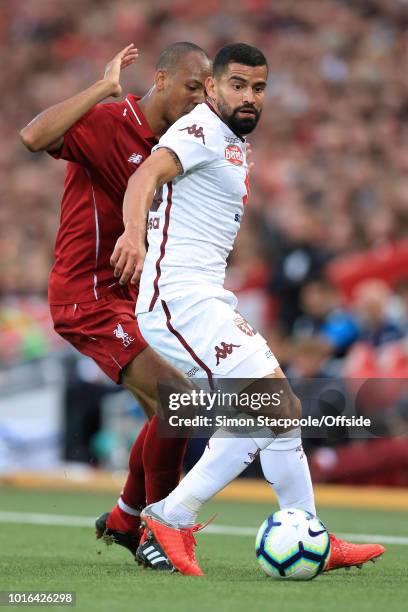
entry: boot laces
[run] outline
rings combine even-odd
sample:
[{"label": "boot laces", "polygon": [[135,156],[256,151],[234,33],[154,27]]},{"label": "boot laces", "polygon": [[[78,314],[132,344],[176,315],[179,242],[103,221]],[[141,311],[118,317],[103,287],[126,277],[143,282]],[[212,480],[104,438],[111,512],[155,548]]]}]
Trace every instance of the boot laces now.
[{"label": "boot laces", "polygon": [[184,544],[185,542],[186,551],[191,560],[195,560],[194,549],[197,544],[196,539],[194,533],[202,530],[206,527],[216,518],[216,514],[215,514],[202,524],[198,523],[190,528],[183,528],[180,530],[183,536]]}]

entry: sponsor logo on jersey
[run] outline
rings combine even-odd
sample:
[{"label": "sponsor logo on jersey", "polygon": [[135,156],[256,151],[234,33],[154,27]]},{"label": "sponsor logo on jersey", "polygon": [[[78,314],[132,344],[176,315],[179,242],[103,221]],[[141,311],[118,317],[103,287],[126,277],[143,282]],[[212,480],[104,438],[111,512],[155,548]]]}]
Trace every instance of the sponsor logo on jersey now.
[{"label": "sponsor logo on jersey", "polygon": [[122,341],[123,345],[125,348],[129,346],[134,340],[134,338],[130,336],[127,332],[125,332],[121,324],[119,322],[116,327],[113,331],[114,336],[115,335],[117,339]]},{"label": "sponsor logo on jersey", "polygon": [[235,165],[239,166],[243,165],[244,161],[244,158],[243,153],[240,147],[236,145],[228,145],[225,150],[225,156],[226,160]]},{"label": "sponsor logo on jersey", "polygon": [[192,125],[185,128],[179,129],[179,131],[187,131],[188,135],[192,135],[196,138],[201,138],[204,145],[205,145],[205,137],[203,129],[201,126],[199,127],[195,124]]},{"label": "sponsor logo on jersey", "polygon": [[252,337],[253,336],[257,333],[255,329],[239,314],[233,320],[236,326],[244,333],[248,336]]},{"label": "sponsor logo on jersey", "polygon": [[232,353],[234,348],[238,348],[242,345],[236,345],[231,343],[221,342],[219,347],[218,345],[214,347],[216,360],[216,365],[218,366],[220,362],[220,359],[225,359]]},{"label": "sponsor logo on jersey", "polygon": [[142,162],[143,158],[143,155],[134,153],[129,157],[128,162],[134,163],[134,164],[138,165]]},{"label": "sponsor logo on jersey", "polygon": [[148,230],[152,230],[159,229],[160,225],[160,217],[151,217],[148,221],[147,226]]}]

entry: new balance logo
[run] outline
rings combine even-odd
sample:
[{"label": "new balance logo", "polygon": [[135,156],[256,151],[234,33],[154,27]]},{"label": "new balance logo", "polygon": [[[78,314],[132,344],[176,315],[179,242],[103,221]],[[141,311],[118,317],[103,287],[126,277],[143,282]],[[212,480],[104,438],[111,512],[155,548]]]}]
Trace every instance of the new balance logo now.
[{"label": "new balance logo", "polygon": [[218,366],[220,362],[220,359],[226,359],[232,352],[234,348],[238,348],[242,345],[237,345],[230,343],[221,342],[219,346],[214,346],[216,360],[217,358],[216,365]]},{"label": "new balance logo", "polygon": [[179,129],[179,131],[187,131],[189,135],[192,135],[197,138],[201,138],[204,145],[205,145],[205,138],[204,134],[203,129],[202,127],[198,127],[196,126],[198,125],[194,124],[191,126],[189,126],[185,128]]},{"label": "new balance logo", "polygon": [[121,340],[125,348],[129,346],[134,340],[133,336],[132,338],[127,332],[126,333],[120,323],[118,323],[116,329],[113,330],[113,334],[115,335],[117,339]]},{"label": "new balance logo", "polygon": [[139,154],[134,153],[129,157],[128,162],[134,163],[134,164],[138,165],[142,162],[143,158],[143,156]]}]

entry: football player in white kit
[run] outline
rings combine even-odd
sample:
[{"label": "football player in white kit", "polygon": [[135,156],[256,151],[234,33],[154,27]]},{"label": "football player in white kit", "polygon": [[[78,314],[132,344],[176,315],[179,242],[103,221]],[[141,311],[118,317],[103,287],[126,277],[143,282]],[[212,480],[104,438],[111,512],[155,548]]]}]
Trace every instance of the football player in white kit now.
[{"label": "football player in white kit", "polygon": [[[260,118],[268,75],[267,61],[261,51],[248,45],[239,43],[224,46],[214,58],[213,75],[206,82],[208,100],[180,119],[164,134],[150,157],[130,179],[124,202],[124,233],[117,242],[111,262],[121,283],[141,281],[136,311],[141,332],[148,343],[176,367],[199,382],[205,377],[210,387],[224,379],[284,379],[284,375],[266,341],[236,311],[237,301],[234,295],[223,287],[227,257],[232,249],[248,197],[248,189],[245,135],[253,131]],[[247,436],[237,437],[226,431],[215,433],[199,461],[167,498],[145,508],[141,516],[150,533],[146,551],[164,553],[176,569],[187,575],[203,575],[194,554],[194,536],[196,516],[202,505],[242,472],[253,458],[259,455],[264,476],[273,486],[281,508],[297,507],[316,515],[313,491],[307,459],[302,450],[300,430],[283,431],[263,430],[260,437]],[[380,545],[356,545],[343,542],[331,534],[331,551],[326,569],[359,565],[382,554],[384,550]],[[301,410],[299,401],[287,385],[279,410],[279,417],[299,418]],[[146,217],[149,210],[147,229],[148,249],[146,254]],[[256,382],[246,387],[248,392],[256,390]]]}]

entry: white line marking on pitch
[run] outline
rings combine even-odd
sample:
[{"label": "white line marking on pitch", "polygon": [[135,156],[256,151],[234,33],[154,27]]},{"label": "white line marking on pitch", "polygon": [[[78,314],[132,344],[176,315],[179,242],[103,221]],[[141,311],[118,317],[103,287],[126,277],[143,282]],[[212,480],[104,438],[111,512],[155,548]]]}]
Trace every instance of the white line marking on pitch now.
[{"label": "white line marking on pitch", "polygon": [[[75,527],[94,527],[95,519],[91,517],[51,514],[0,511],[0,523],[30,524],[35,525]],[[357,542],[375,542],[387,544],[408,545],[408,537],[377,534],[339,533],[339,537]],[[221,525],[209,525],[203,533],[223,535],[244,536],[255,536],[258,529],[251,527],[245,527]]]}]

